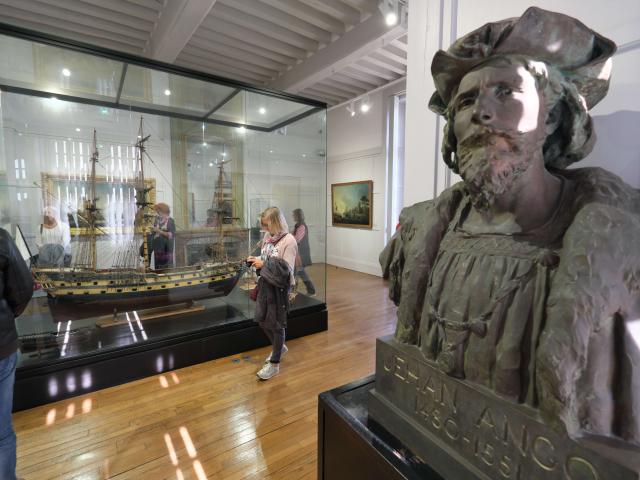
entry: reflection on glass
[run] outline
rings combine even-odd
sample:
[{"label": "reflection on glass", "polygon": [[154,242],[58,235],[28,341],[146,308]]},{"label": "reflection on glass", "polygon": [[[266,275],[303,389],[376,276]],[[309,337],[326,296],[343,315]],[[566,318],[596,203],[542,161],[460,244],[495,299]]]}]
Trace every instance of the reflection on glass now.
[{"label": "reflection on glass", "polygon": [[123,63],[117,61],[101,58],[56,47],[35,43],[26,40],[0,35],[0,81],[6,85],[48,92],[53,95],[60,94],[83,97],[96,100],[115,101]]},{"label": "reflection on glass", "polygon": [[204,117],[233,92],[234,88],[210,83],[195,79],[171,74],[134,65],[129,65],[127,70],[120,100],[122,104],[147,107],[163,111]]},{"label": "reflection on glass", "polygon": [[[39,281],[35,296],[18,322],[22,365],[41,365],[158,340],[250,320],[254,309],[247,292],[256,274],[246,269],[243,261],[262,239],[257,216],[270,205],[280,206],[292,228],[294,209],[304,210],[312,263],[304,268],[316,291],[313,297],[302,282],[292,309],[321,307],[325,296],[326,164],[326,119],[323,111],[300,118],[315,106],[209,82],[0,35],[0,83],[10,87],[0,92],[0,119],[3,154],[0,158],[0,216],[3,225],[16,239]],[[93,388],[89,371],[76,378],[61,377],[47,385],[52,400],[67,392]],[[178,359],[157,357],[157,373],[173,369]],[[180,382],[177,374],[164,375],[165,389]],[[295,118],[299,119],[271,132],[273,127]],[[98,98],[109,103],[92,104]],[[32,97],[25,89],[41,94]],[[69,101],[72,95],[84,101]]]}]

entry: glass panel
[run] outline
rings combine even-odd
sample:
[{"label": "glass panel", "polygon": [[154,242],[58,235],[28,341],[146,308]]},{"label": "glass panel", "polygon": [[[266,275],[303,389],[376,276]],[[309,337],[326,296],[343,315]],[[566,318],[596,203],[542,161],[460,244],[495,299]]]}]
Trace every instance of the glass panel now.
[{"label": "glass panel", "polygon": [[214,119],[261,127],[271,128],[296,116],[310,110],[315,107],[266,95],[243,91],[234,97],[219,109],[212,113],[209,118]]},{"label": "glass panel", "polygon": [[[271,133],[188,120],[179,114],[203,117],[224,102],[216,117],[241,124],[252,123],[269,127],[313,107],[130,65],[127,71],[123,101],[158,112],[141,114],[128,107],[113,108],[6,91],[0,92],[0,224],[14,236],[40,286],[17,324],[21,351],[20,366],[39,365],[156,340],[253,320],[255,305],[249,298],[249,290],[255,285],[256,273],[243,262],[248,255],[260,251],[260,214],[267,206],[280,206],[293,234],[297,219],[306,225],[303,257],[295,271],[296,284],[293,310],[323,307],[325,296],[326,176],[325,112],[316,113]],[[2,83],[49,91],[48,81],[63,64],[70,70],[63,92],[89,100],[105,95],[116,96],[122,63],[0,36]]]},{"label": "glass panel", "polygon": [[0,35],[0,82],[6,85],[36,90],[56,94],[72,95],[97,100],[114,101],[117,94],[123,63],[103,58],[6,36]]},{"label": "glass panel", "polygon": [[226,99],[235,89],[230,87],[214,84],[191,78],[171,74],[134,65],[128,65],[120,101],[122,104],[156,109],[171,112],[204,117],[213,109]]},{"label": "glass panel", "polygon": [[294,233],[303,223],[306,227],[306,239],[300,237],[299,250],[300,256],[296,272],[296,290],[298,294],[292,308],[297,309],[325,302],[326,216],[326,112],[319,112],[289,125],[286,129],[270,133],[247,131],[245,143],[245,186],[252,243],[260,238],[260,213],[269,206],[277,206],[285,216],[290,231]]}]

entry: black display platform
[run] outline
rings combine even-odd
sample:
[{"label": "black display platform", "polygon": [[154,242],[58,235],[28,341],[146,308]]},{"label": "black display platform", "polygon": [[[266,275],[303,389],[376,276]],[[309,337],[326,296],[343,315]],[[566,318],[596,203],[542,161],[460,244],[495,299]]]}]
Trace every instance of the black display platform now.
[{"label": "black display platform", "polygon": [[[260,328],[254,321],[243,316],[228,304],[216,311],[208,310],[202,313],[208,317],[200,320],[196,314],[184,319],[185,322],[206,322],[209,326],[195,330],[185,330],[162,336],[150,335],[147,341],[131,342],[131,333],[126,325],[121,328],[114,327],[110,330],[79,332],[84,337],[74,344],[76,349],[82,349],[82,345],[94,345],[92,335],[113,336],[113,340],[129,337],[128,343],[120,347],[116,341],[113,347],[96,350],[92,347],[85,352],[75,351],[75,356],[60,356],[60,345],[53,341],[49,350],[41,348],[38,352],[42,361],[36,362],[26,358],[17,367],[14,394],[14,412],[53,402],[172,370],[261,347],[270,344]],[[296,299],[301,305],[290,313],[287,330],[287,338],[291,339],[327,330],[328,326],[326,304],[313,299]],[[163,322],[158,320],[145,325],[145,329],[162,328]],[[219,315],[223,320],[211,326],[211,315]],[[167,326],[182,320],[176,316],[172,322],[164,322]]]},{"label": "black display platform", "polygon": [[439,475],[394,437],[374,422],[368,419],[368,404],[369,392],[375,387],[375,375],[365,378],[327,392],[320,394],[318,406],[318,480],[372,480],[376,479],[395,480],[405,479],[418,480],[444,480]]}]

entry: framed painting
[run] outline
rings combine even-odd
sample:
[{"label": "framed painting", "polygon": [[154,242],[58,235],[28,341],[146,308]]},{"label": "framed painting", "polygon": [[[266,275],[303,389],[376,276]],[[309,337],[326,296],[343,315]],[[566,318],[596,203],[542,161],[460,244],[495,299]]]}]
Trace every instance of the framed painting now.
[{"label": "framed painting", "polygon": [[332,225],[338,227],[372,229],[372,220],[373,180],[355,182],[332,184],[331,189]]}]

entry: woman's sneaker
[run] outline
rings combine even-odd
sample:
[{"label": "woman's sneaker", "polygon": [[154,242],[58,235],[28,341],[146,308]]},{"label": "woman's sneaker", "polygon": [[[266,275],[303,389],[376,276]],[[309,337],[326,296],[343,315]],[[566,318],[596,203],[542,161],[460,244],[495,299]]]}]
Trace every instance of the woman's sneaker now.
[{"label": "woman's sneaker", "polygon": [[[288,352],[288,347],[287,349],[286,345],[283,345],[282,351],[281,353],[281,357],[286,353]],[[266,363],[270,362],[271,358],[273,352],[272,352],[266,357],[265,362]]]},{"label": "woman's sneaker", "polygon": [[271,378],[279,373],[279,364],[270,363],[267,363],[257,372],[257,376],[262,380],[267,380]]}]

